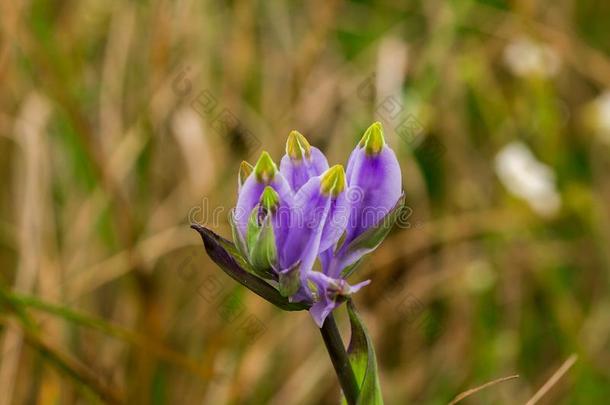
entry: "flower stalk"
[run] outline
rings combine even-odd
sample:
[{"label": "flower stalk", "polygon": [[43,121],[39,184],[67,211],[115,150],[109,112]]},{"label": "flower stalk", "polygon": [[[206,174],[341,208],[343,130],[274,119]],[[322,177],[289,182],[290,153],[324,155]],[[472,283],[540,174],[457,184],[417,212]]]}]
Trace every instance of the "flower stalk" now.
[{"label": "flower stalk", "polygon": [[323,339],[339,381],[344,395],[349,405],[356,404],[359,396],[359,388],[345,348],[333,315],[331,312],[326,319],[320,330]]}]

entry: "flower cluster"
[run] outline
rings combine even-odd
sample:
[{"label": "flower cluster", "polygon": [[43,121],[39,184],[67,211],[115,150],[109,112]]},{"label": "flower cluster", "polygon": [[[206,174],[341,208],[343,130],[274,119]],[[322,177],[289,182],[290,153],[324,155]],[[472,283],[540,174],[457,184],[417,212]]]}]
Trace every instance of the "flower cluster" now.
[{"label": "flower cluster", "polygon": [[375,249],[386,235],[402,205],[401,171],[395,154],[385,142],[381,123],[375,123],[368,128],[360,141],[350,155],[346,171],[341,164],[330,167],[323,153],[309,144],[305,137],[296,131],[290,132],[286,145],[286,153],[281,160],[279,169],[267,152],[263,152],[254,166],[242,161],[238,183],[238,202],[232,214],[233,237],[235,245],[256,274],[276,286],[280,293],[294,302],[305,302],[311,305],[310,313],[320,328],[328,314],[350,295],[369,283],[365,281],[351,286],[346,281],[364,255]]}]

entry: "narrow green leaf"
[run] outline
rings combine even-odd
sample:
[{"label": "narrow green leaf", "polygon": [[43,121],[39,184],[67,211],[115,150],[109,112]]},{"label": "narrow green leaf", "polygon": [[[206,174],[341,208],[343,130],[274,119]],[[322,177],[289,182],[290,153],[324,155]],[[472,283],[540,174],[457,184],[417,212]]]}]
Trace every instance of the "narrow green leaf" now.
[{"label": "narrow green leaf", "polygon": [[350,298],[347,302],[347,307],[351,328],[351,337],[348,349],[348,354],[352,367],[360,388],[360,395],[358,399],[357,405],[383,405],[383,399],[379,382],[376,358],[373,345],[367,331]]},{"label": "narrow green leaf", "polygon": [[302,303],[293,303],[281,295],[278,290],[264,280],[249,272],[243,266],[244,260],[231,242],[225,239],[206,228],[197,224],[192,224],[191,227],[199,233],[202,238],[207,254],[226,274],[256,294],[280,308],[287,311],[298,311],[308,309],[309,305]]}]

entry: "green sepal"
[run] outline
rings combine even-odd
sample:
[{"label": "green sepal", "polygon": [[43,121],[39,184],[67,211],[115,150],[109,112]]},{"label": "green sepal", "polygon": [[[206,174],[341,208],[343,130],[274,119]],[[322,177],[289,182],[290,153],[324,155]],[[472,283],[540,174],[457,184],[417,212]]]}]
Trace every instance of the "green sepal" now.
[{"label": "green sepal", "polygon": [[233,215],[229,215],[229,221],[231,228],[234,245],[237,249],[240,254],[247,260],[248,254],[247,250],[246,243],[241,234],[238,230],[234,220]]},{"label": "green sepal", "polygon": [[257,205],[253,210],[250,216],[247,229],[247,245],[249,262],[256,273],[262,277],[269,279],[276,278],[273,269],[277,260],[277,253],[273,228],[270,215],[266,215],[262,220],[262,223],[259,223],[259,208]]},{"label": "green sepal", "polygon": [[262,274],[268,274],[269,272],[274,266],[277,260],[277,255],[274,232],[271,224],[271,220],[268,216],[264,221],[257,238],[249,248],[250,252],[250,260],[255,270],[263,272]]},{"label": "green sepal", "polygon": [[279,273],[279,291],[282,296],[287,297],[294,295],[298,290],[300,286],[301,282],[300,277],[300,261],[291,267]]}]

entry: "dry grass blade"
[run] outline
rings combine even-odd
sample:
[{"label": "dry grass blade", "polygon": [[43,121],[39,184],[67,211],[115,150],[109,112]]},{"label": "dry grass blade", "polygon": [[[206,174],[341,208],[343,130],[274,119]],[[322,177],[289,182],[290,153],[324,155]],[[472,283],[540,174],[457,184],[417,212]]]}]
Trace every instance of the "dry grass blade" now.
[{"label": "dry grass blade", "polygon": [[[45,219],[46,210],[45,197],[49,179],[44,164],[44,157],[48,154],[45,138],[46,127],[51,113],[51,108],[47,100],[40,94],[34,92],[29,94],[24,102],[18,119],[15,124],[14,131],[20,142],[23,152],[19,159],[15,159],[15,169],[18,174],[17,181],[19,188],[16,193],[15,206],[20,207],[18,215],[18,233],[17,238],[20,258],[17,264],[14,285],[14,289],[28,294],[33,290],[44,253],[43,238],[43,231],[47,229]],[[0,364],[0,385],[3,389],[3,394],[0,398],[0,405],[7,405],[11,403],[13,396],[13,390],[20,366],[19,359],[22,337],[20,330],[9,329],[0,344],[3,360]]]},{"label": "dry grass blade", "polygon": [[484,384],[478,387],[470,389],[460,394],[453,399],[448,405],[453,405],[461,401],[469,396],[478,392],[486,388],[499,383],[510,380],[515,379],[519,377],[519,375],[513,375],[494,380]]},{"label": "dry grass blade", "polygon": [[[50,364],[93,393],[106,403],[113,404],[120,404],[124,403],[122,394],[117,390],[109,385],[93,372],[89,367],[70,355],[59,350],[41,337],[38,333],[23,326],[19,326],[15,325],[18,329],[25,342],[47,359]],[[0,325],[6,326],[10,325],[1,319]]]},{"label": "dry grass blade", "polygon": [[0,285],[0,292],[2,298],[9,299],[14,306],[21,309],[28,308],[38,309],[61,318],[72,323],[97,330],[105,334],[142,348],[147,351],[170,363],[180,367],[204,380],[210,379],[214,377],[212,370],[201,366],[197,362],[165,345],[163,342],[154,341],[148,337],[102,319],[62,306],[56,305],[39,300],[35,297],[25,296],[3,291]]},{"label": "dry grass blade", "polygon": [[537,403],[558,381],[574,364],[578,357],[576,354],[572,354],[538,391],[534,395],[525,405],[533,405]]}]

